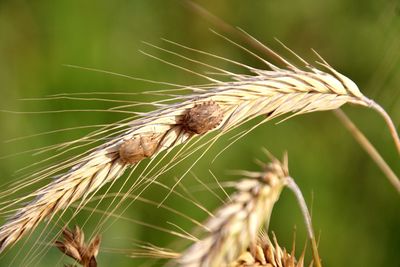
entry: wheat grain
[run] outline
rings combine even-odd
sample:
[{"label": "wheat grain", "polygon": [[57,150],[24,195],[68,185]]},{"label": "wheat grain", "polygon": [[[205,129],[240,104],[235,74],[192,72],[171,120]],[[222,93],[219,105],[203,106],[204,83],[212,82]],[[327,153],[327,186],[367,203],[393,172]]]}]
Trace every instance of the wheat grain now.
[{"label": "wheat grain", "polygon": [[[231,75],[232,81],[222,82],[212,79],[213,84],[205,86],[212,89],[206,90],[200,86],[193,88],[193,94],[188,96],[181,96],[182,103],[174,103],[144,115],[140,118],[128,123],[125,132],[99,147],[93,150],[87,155],[78,159],[76,164],[49,184],[33,193],[34,199],[16,212],[0,229],[0,251],[19,240],[24,234],[37,226],[40,221],[67,207],[78,199],[84,199],[108,182],[113,181],[120,177],[128,166],[133,165],[148,157],[153,157],[164,150],[169,150],[178,145],[184,143],[199,134],[205,134],[215,130],[225,132],[236,127],[244,122],[260,115],[266,115],[265,122],[281,115],[292,113],[296,115],[309,112],[335,109],[346,103],[351,103],[366,106],[370,106],[370,101],[364,97],[354,83],[325,63],[322,64],[327,68],[327,72],[322,71],[308,64],[306,70],[302,70],[291,65],[285,70],[268,63],[272,70],[259,70],[248,67],[255,75],[244,75],[234,74],[225,71],[225,74]],[[208,125],[194,119],[192,115],[201,112],[208,113],[198,107],[214,107],[215,119]]]},{"label": "wheat grain", "polygon": [[245,179],[237,183],[236,187],[237,191],[230,199],[230,201],[216,212],[214,217],[209,220],[206,225],[211,231],[206,237],[190,246],[181,256],[178,260],[181,266],[190,267],[221,266],[228,266],[244,252],[250,247],[253,249],[260,229],[263,224],[268,223],[273,207],[286,183],[286,180],[289,175],[286,163],[282,163],[275,159],[266,166],[263,172],[259,173],[249,173],[252,178]]}]

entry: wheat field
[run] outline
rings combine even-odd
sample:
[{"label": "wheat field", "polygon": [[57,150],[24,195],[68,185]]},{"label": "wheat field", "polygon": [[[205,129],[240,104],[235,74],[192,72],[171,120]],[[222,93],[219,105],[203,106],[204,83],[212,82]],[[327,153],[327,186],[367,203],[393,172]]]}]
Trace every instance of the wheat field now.
[{"label": "wheat field", "polygon": [[[64,148],[36,153],[36,149],[79,138],[98,127],[117,122],[143,112],[153,111],[157,106],[135,106],[137,102],[154,103],[164,97],[159,91],[152,95],[136,93],[164,90],[174,84],[194,85],[204,82],[204,78],[170,66],[142,54],[140,50],[202,73],[210,69],[147,46],[143,41],[174,51],[177,47],[160,39],[166,38],[187,46],[206,51],[262,70],[265,66],[254,57],[209,31],[216,27],[177,1],[140,1],[131,2],[117,1],[110,3],[49,2],[32,3],[9,1],[0,3],[0,19],[3,36],[0,41],[0,75],[2,82],[0,109],[2,128],[0,132],[0,183],[3,195],[8,185],[50,165],[87,151],[87,146],[71,152]],[[291,171],[312,209],[314,227],[320,238],[319,249],[325,266],[395,266],[400,243],[398,195],[378,168],[331,112],[317,112],[295,117],[278,124],[279,119],[261,125],[230,146],[236,135],[260,122],[264,118],[258,118],[219,138],[184,178],[182,183],[208,211],[214,211],[227,196],[215,186],[216,179],[221,182],[236,179],[228,172],[235,170],[256,170],[255,158],[265,158],[260,147],[267,147],[275,156],[289,150]],[[292,61],[297,60],[272,38],[278,38],[309,62],[319,59],[309,49],[314,48],[338,71],[355,81],[363,94],[381,104],[392,117],[397,126],[400,119],[399,88],[398,24],[399,18],[395,1],[380,5],[368,0],[361,6],[355,1],[339,1],[323,3],[302,0],[295,3],[288,1],[273,2],[269,1],[200,1],[203,6],[232,25],[238,26]],[[119,198],[106,197],[99,205],[93,200],[69,224],[83,224],[87,238],[99,231],[103,238],[98,257],[99,266],[108,266],[113,263],[119,266],[147,266],[148,261],[128,257],[138,242],[147,242],[164,247],[177,239],[184,248],[191,241],[175,235],[192,229],[193,223],[157,206],[170,192],[158,184],[148,188],[141,197],[153,203],[150,209],[148,201],[122,202],[117,210],[113,210]],[[44,221],[31,235],[0,255],[0,266],[61,266],[65,260],[56,248],[50,248],[48,244],[64,221],[75,212],[76,206],[65,211],[65,216],[46,229]],[[376,146],[396,173],[400,172],[399,157],[383,121],[374,111],[348,104],[344,109]],[[301,252],[306,236],[301,214],[293,197],[284,191],[274,210],[269,229],[275,232],[280,245],[291,249],[295,224],[297,229],[297,252]],[[172,193],[163,204],[202,223],[210,215]],[[204,151],[200,150],[160,176],[158,180],[170,188]],[[229,71],[250,74],[238,66],[198,53],[177,48],[182,54]],[[131,176],[128,170],[109,190],[116,193],[126,180],[131,185],[145,166],[139,166]],[[99,69],[165,83],[149,83],[100,72],[64,66],[70,65]],[[18,192],[15,196],[23,196],[48,183],[49,179]],[[95,211],[111,211],[115,214],[97,230],[98,222],[107,215]],[[62,157],[46,162],[41,161],[61,151]],[[155,171],[172,158],[167,157],[157,165]],[[98,197],[108,193],[105,187],[98,192]],[[209,184],[215,194],[211,194],[205,186]],[[166,233],[155,228],[167,226]],[[7,214],[1,214],[2,225]],[[41,136],[37,133],[55,131]],[[114,107],[127,105],[119,110]],[[227,77],[213,76],[223,80]],[[13,199],[8,196],[2,201]]]}]

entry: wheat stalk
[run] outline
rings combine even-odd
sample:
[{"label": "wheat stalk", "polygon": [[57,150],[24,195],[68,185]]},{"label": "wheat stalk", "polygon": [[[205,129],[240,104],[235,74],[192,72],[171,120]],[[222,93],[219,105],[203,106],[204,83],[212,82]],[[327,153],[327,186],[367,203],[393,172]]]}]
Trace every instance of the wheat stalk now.
[{"label": "wheat stalk", "polygon": [[270,66],[271,70],[259,70],[248,67],[255,75],[242,75],[225,72],[234,81],[222,82],[211,79],[214,83],[206,87],[212,89],[206,90],[200,86],[193,88],[193,94],[179,97],[183,102],[174,103],[148,113],[126,125],[127,131],[94,150],[87,155],[78,159],[76,165],[59,176],[55,177],[54,181],[31,195],[34,199],[16,212],[0,229],[0,251],[19,240],[23,235],[36,227],[40,221],[67,207],[79,199],[86,199],[90,193],[96,192],[103,185],[120,177],[128,166],[135,165],[146,158],[153,157],[164,150],[168,150],[191,139],[195,136],[219,130],[223,133],[255,117],[262,115],[266,116],[264,122],[285,114],[296,115],[311,112],[336,109],[346,103],[351,103],[370,107],[371,101],[363,96],[355,84],[349,79],[336,71],[326,63],[320,63],[326,68],[327,73],[308,64],[305,71],[290,64],[286,69],[279,68],[265,61]]},{"label": "wheat stalk", "polygon": [[376,149],[364,135],[357,127],[347,116],[342,110],[339,109],[334,111],[335,114],[342,123],[350,132],[357,141],[364,149],[370,156],[376,164],[381,170],[385,175],[389,181],[400,194],[400,181],[396,175],[390,167],[382,157]]},{"label": "wheat stalk", "polygon": [[236,186],[237,191],[230,199],[230,201],[216,212],[214,217],[209,220],[206,225],[210,232],[208,236],[192,245],[184,252],[178,260],[181,266],[190,267],[221,266],[227,266],[240,256],[249,247],[253,250],[261,226],[268,223],[273,207],[286,183],[289,176],[287,165],[275,159],[266,166],[263,172],[259,173],[246,173],[251,177],[238,182]]}]

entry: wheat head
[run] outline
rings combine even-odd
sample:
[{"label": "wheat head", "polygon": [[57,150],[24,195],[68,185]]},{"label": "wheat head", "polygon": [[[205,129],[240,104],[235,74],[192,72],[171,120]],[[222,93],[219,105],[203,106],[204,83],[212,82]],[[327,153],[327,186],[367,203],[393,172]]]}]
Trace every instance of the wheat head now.
[{"label": "wheat head", "polygon": [[119,178],[129,166],[136,165],[144,159],[152,157],[165,150],[169,150],[178,145],[186,142],[194,137],[218,130],[222,133],[234,128],[251,119],[261,115],[265,116],[264,122],[285,114],[296,115],[311,112],[336,109],[346,103],[351,103],[366,106],[371,104],[351,80],[336,71],[326,63],[321,64],[326,68],[326,72],[307,64],[305,70],[290,65],[286,68],[279,68],[268,63],[272,70],[260,70],[248,67],[254,75],[243,75],[230,73],[232,80],[225,82],[213,80],[213,84],[208,84],[206,90],[200,86],[194,88],[192,94],[180,97],[181,102],[169,104],[128,123],[124,133],[114,137],[109,141],[80,158],[74,166],[57,177],[50,183],[32,194],[33,200],[17,210],[0,229],[0,251],[19,240],[23,235],[33,229],[45,218],[53,215],[79,199],[85,199],[104,185]]},{"label": "wheat head", "polygon": [[217,210],[214,217],[210,218],[206,225],[210,232],[205,238],[193,244],[184,252],[178,260],[179,264],[186,267],[228,266],[250,247],[250,250],[256,249],[256,242],[261,225],[268,224],[273,207],[286,183],[286,179],[289,175],[287,165],[275,159],[266,166],[263,172],[259,173],[248,173],[251,177],[238,182],[236,186],[237,191],[224,206]]}]

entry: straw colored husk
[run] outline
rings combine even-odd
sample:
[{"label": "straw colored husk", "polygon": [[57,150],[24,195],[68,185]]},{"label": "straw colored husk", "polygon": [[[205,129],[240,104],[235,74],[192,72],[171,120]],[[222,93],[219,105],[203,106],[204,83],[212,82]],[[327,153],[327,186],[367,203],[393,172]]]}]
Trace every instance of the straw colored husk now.
[{"label": "straw colored husk", "polygon": [[240,255],[234,262],[229,265],[229,267],[304,267],[304,259],[305,249],[298,260],[296,260],[295,255],[295,251],[294,244],[291,252],[289,252],[280,246],[274,234],[272,242],[269,237],[265,235],[260,235],[254,247],[252,253],[249,249]]},{"label": "straw colored husk", "polygon": [[77,226],[76,226],[74,230],[64,229],[62,234],[64,239],[55,242],[55,246],[64,254],[68,256],[84,267],[97,267],[97,263],[96,258],[98,254],[101,240],[99,235],[95,236],[88,244],[85,243],[84,238],[84,234],[82,230]]}]

